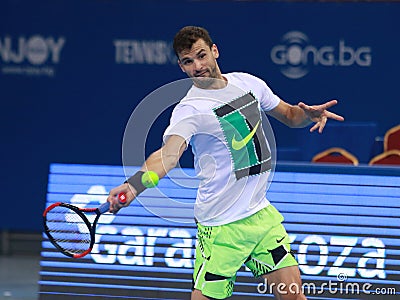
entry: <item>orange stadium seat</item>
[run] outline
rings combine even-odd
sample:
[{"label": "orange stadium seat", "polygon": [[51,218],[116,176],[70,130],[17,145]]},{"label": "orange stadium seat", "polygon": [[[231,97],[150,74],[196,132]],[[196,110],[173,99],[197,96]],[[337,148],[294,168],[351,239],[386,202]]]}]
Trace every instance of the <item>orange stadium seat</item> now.
[{"label": "orange stadium seat", "polygon": [[346,150],[342,148],[338,147],[333,147],[321,152],[317,154],[312,158],[312,162],[317,163],[334,163],[349,164],[358,165],[359,163],[358,159],[352,154]]},{"label": "orange stadium seat", "polygon": [[385,133],[384,140],[384,152],[386,152],[392,150],[400,150],[400,125],[398,125],[391,128]]},{"label": "orange stadium seat", "polygon": [[377,155],[370,160],[369,165],[400,165],[400,150],[389,150]]}]

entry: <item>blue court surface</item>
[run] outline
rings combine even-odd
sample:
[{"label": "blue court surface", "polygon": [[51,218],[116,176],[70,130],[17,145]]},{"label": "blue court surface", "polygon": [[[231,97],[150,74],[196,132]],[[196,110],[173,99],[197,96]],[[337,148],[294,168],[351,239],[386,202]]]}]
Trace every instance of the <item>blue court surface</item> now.
[{"label": "blue court surface", "polygon": [[38,284],[40,264],[40,256],[36,255],[0,255],[0,300],[34,300],[38,299]]}]

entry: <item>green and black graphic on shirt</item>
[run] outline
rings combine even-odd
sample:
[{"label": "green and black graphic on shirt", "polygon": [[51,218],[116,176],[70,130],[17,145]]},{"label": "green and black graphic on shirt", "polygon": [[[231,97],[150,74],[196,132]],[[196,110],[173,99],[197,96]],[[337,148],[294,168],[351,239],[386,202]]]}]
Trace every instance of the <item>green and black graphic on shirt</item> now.
[{"label": "green and black graphic on shirt", "polygon": [[233,161],[236,178],[239,179],[251,175],[263,173],[271,169],[271,156],[264,133],[262,129],[262,121],[258,103],[253,94],[248,93],[228,103],[214,109],[214,113],[217,117],[224,134]]}]

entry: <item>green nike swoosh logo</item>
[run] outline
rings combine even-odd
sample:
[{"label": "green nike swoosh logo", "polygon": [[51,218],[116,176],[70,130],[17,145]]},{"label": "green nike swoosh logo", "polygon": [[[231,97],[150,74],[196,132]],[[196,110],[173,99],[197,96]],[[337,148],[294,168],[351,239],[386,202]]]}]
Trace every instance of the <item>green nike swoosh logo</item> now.
[{"label": "green nike swoosh logo", "polygon": [[235,150],[239,150],[246,146],[247,144],[252,138],[256,132],[257,129],[259,125],[260,121],[258,121],[258,122],[251,132],[245,137],[241,140],[239,141],[235,139],[235,135],[233,136],[232,141],[232,148]]}]

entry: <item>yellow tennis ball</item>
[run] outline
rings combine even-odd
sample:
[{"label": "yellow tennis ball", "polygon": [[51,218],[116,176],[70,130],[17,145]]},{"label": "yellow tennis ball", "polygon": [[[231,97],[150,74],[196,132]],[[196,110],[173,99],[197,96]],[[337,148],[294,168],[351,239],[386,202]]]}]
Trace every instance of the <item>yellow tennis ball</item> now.
[{"label": "yellow tennis ball", "polygon": [[153,171],[148,171],[144,173],[143,174],[141,180],[143,185],[147,188],[151,188],[156,187],[159,181],[159,178],[157,173]]}]

